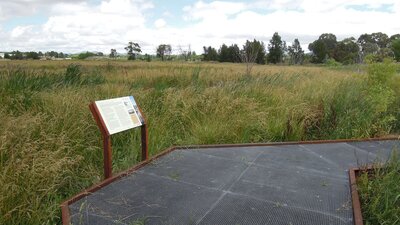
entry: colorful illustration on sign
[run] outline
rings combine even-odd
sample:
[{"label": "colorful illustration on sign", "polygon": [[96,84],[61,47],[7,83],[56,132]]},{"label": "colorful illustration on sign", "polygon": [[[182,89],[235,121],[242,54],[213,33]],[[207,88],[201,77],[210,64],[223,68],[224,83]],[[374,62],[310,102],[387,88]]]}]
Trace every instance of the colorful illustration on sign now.
[{"label": "colorful illustration on sign", "polygon": [[141,121],[142,124],[144,124],[144,119],[139,109],[139,107],[138,107],[136,102],[133,96],[130,96],[130,99],[134,108],[135,111],[138,116],[140,121]]}]

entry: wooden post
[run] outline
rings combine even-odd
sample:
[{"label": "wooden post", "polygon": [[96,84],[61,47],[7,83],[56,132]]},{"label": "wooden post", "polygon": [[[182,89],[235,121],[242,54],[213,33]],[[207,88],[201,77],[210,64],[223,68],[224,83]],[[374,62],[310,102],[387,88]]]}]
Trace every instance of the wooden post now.
[{"label": "wooden post", "polygon": [[144,161],[148,160],[148,135],[147,122],[145,117],[141,109],[138,104],[138,108],[143,119],[143,123],[141,127],[141,146],[142,144],[141,160]]},{"label": "wooden post", "polygon": [[111,177],[112,175],[112,157],[111,140],[111,136],[104,136],[103,134],[103,150],[104,148],[103,155],[104,173],[104,178],[106,179]]},{"label": "wooden post", "polygon": [[141,127],[141,137],[142,153],[141,151],[142,156],[141,158],[143,162],[144,161],[148,160],[148,134],[147,125],[145,124],[144,123]]},{"label": "wooden post", "polygon": [[104,122],[100,115],[99,111],[95,103],[91,103],[89,106],[91,112],[102,134],[103,140],[103,158],[104,178],[106,179],[111,177],[112,175],[112,155],[111,138],[110,134],[109,134]]}]

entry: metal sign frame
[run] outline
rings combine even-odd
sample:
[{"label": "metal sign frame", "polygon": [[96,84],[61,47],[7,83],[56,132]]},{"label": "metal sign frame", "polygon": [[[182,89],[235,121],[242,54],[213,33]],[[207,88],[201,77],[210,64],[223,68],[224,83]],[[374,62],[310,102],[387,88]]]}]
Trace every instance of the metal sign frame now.
[{"label": "metal sign frame", "polygon": [[[102,135],[103,143],[103,153],[104,175],[105,180],[112,177],[112,152],[111,135],[108,130],[97,106],[95,102],[89,104],[90,110],[97,124]],[[140,107],[138,106],[140,112],[143,118],[143,122],[141,126],[141,161],[148,161],[148,134],[147,123],[144,115]]]}]

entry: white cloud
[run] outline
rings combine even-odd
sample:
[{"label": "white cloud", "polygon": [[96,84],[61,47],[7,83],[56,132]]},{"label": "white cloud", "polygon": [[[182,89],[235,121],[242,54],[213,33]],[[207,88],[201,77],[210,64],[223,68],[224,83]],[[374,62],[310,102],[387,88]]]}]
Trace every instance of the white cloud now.
[{"label": "white cloud", "polygon": [[18,38],[22,35],[29,30],[30,30],[30,27],[28,26],[24,27],[20,26],[18,26],[12,30],[11,34],[11,38]]},{"label": "white cloud", "polygon": [[165,27],[166,23],[167,22],[163,19],[157,19],[154,23],[155,27],[159,29]]},{"label": "white cloud", "polygon": [[[220,6],[223,4],[228,7],[228,2],[209,3],[199,2],[187,8],[185,18],[193,18],[198,19],[197,23],[193,26],[191,33],[195,33],[208,39],[211,44],[215,43],[213,47],[217,47],[223,43],[242,43],[247,39],[257,38],[267,43],[274,32],[279,32],[283,39],[289,42],[293,41],[294,38],[298,38],[303,45],[307,46],[309,42],[315,40],[321,33],[332,33],[336,34],[339,40],[346,37],[353,36],[357,38],[361,33],[383,32],[391,35],[399,32],[400,25],[396,22],[400,13],[399,7],[400,3],[395,0],[387,0],[379,1],[379,4],[372,0],[358,1],[360,0],[325,0],[321,1],[305,0],[296,1],[292,0],[281,1],[273,0],[269,1],[260,1],[247,4],[240,9],[240,7],[225,11],[223,9],[218,16],[219,8],[229,8]],[[394,13],[381,12],[373,9],[380,8],[383,4],[393,5]],[[348,7],[352,5],[361,5],[373,11],[357,11]],[[260,13],[260,9],[266,10],[266,13]],[[232,3],[233,6],[240,3]]]},{"label": "white cloud", "polygon": [[[357,37],[361,34],[381,31],[390,35],[400,32],[400,24],[397,19],[400,14],[400,1],[394,0],[382,0],[378,3],[374,0],[324,0],[320,1],[306,0],[277,0],[246,2],[213,1],[209,2],[199,1],[184,7],[181,16],[185,25],[181,27],[175,27],[165,21],[166,15],[162,15],[154,21],[149,21],[148,13],[152,8],[157,7],[145,0],[102,0],[98,5],[92,5],[80,0],[76,0],[72,3],[66,0],[56,4],[49,0],[30,1],[26,0],[16,0],[15,5],[27,1],[27,4],[38,8],[50,3],[47,11],[50,16],[45,24],[32,26],[18,26],[8,33],[2,32],[2,43],[0,43],[0,50],[56,50],[69,52],[90,51],[101,51],[108,52],[110,48],[116,48],[120,53],[128,41],[139,42],[146,53],[154,53],[156,46],[162,43],[171,44],[175,49],[179,46],[185,47],[191,44],[192,49],[201,54],[202,46],[209,45],[217,48],[223,43],[229,44],[236,43],[240,45],[247,39],[255,38],[263,41],[267,44],[273,33],[278,32],[288,43],[298,38],[303,46],[316,39],[322,33],[335,33],[339,39],[351,36]],[[10,11],[11,2],[6,4],[0,3],[0,16],[5,11]],[[378,10],[384,4],[392,5],[392,12],[382,12]],[[368,11],[357,11],[351,8],[352,5],[362,5]]]},{"label": "white cloud", "polygon": [[203,1],[199,1],[193,5],[184,7],[183,10],[185,12],[184,19],[189,20],[195,20],[200,19],[207,20],[211,20],[235,14],[246,9],[246,3],[226,2],[218,1],[214,1],[210,3],[204,3]]},{"label": "white cloud", "polygon": [[259,0],[252,3],[249,3],[249,7],[252,8],[258,9],[273,10],[283,10],[288,11],[295,10],[293,11],[299,10],[303,1],[304,0],[271,0],[267,1],[261,0]]},{"label": "white cloud", "polygon": [[[21,47],[25,49],[29,49],[33,46],[51,48],[63,50],[66,46],[70,51],[100,50],[104,51],[110,48],[115,48],[114,44],[119,44],[126,43],[130,40],[137,39],[140,30],[145,28],[145,18],[143,14],[146,10],[152,7],[152,5],[140,0],[111,0],[101,2],[101,4],[95,7],[89,5],[85,3],[74,4],[62,3],[54,5],[51,9],[53,16],[49,17],[48,21],[44,24],[39,26],[20,26],[16,27],[11,31],[10,36],[13,46]],[[20,37],[30,37],[28,42]],[[130,32],[136,30],[134,34]]]},{"label": "white cloud", "polygon": [[10,18],[17,16],[29,16],[33,14],[37,13],[41,10],[46,10],[50,7],[55,4],[64,3],[64,2],[72,4],[75,3],[84,2],[84,0],[59,0],[55,1],[51,0],[15,0],[9,1],[5,0],[1,0],[0,5],[0,21],[9,19]]}]

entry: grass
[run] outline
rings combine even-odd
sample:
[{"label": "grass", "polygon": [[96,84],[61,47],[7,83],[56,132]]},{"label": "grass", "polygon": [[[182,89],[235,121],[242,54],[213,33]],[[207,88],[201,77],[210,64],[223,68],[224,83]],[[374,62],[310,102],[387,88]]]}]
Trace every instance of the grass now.
[{"label": "grass", "polygon": [[387,165],[383,168],[375,169],[371,172],[363,172],[357,179],[357,183],[362,207],[363,219],[365,225],[391,225],[400,224],[400,161],[394,154],[393,156]]},{"label": "grass", "polygon": [[[0,172],[0,224],[49,224],[60,223],[60,202],[102,179],[102,145],[99,132],[88,108],[90,101],[130,95],[134,95],[146,115],[149,125],[149,154],[153,155],[172,145],[261,142],[373,137],[400,132],[400,78],[399,74],[372,81],[365,68],[355,70],[349,67],[339,68],[289,66],[254,66],[252,76],[244,76],[245,66],[238,64],[181,63],[177,62],[133,62],[113,61],[109,62],[95,61],[70,62],[13,61],[0,63]],[[136,163],[139,159],[139,129],[113,135],[113,171],[120,171]]]}]

